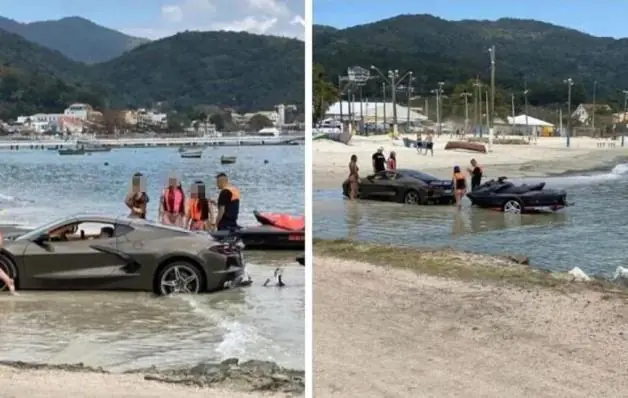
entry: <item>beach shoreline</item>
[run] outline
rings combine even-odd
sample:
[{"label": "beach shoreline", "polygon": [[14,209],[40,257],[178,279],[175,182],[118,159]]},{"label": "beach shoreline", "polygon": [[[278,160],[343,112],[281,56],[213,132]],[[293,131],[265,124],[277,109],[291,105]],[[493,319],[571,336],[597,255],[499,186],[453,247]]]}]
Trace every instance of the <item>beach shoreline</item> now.
[{"label": "beach shoreline", "polygon": [[420,170],[440,178],[450,178],[452,167],[458,165],[464,168],[468,166],[470,159],[475,158],[484,167],[486,179],[504,176],[511,178],[538,178],[567,173],[588,172],[596,170],[609,169],[623,158],[628,158],[628,147],[608,147],[605,140],[603,148],[600,140],[586,137],[572,138],[570,148],[565,147],[565,138],[541,137],[534,143],[523,145],[493,145],[491,152],[485,154],[462,151],[445,151],[444,147],[449,138],[445,136],[435,139],[434,148],[434,156],[420,154],[414,149],[400,146],[399,141],[394,141],[388,136],[354,137],[348,145],[326,140],[317,140],[313,142],[313,183],[315,189],[339,188],[348,175],[348,166],[350,155],[357,154],[362,178],[371,173],[371,156],[380,146],[384,147],[385,156],[394,150],[397,155],[398,168],[407,168]]},{"label": "beach shoreline", "polygon": [[91,368],[82,364],[64,365],[39,364],[14,361],[0,361],[0,381],[3,393],[10,397],[81,398],[87,396],[94,398],[124,397],[133,398],[154,398],[168,396],[205,397],[209,394],[214,397],[231,397],[235,398],[256,397],[292,397],[304,395],[304,372],[282,368],[272,363],[263,361],[248,361],[240,363],[237,359],[230,359],[218,364],[201,364],[189,369],[166,371],[151,369],[132,371],[121,373],[111,373],[101,368]]},{"label": "beach shoreline", "polygon": [[[628,387],[628,380],[620,376],[623,361],[618,353],[628,348],[628,336],[623,329],[628,315],[628,290],[601,282],[576,282],[566,274],[559,275],[535,269],[512,259],[446,250],[430,251],[344,241],[316,241],[314,245],[314,344],[316,355],[314,387],[316,396],[422,396],[429,397],[464,396],[473,391],[484,397],[526,397],[535,396],[569,398],[598,396],[622,397]],[[341,358],[353,358],[348,363]]]}]

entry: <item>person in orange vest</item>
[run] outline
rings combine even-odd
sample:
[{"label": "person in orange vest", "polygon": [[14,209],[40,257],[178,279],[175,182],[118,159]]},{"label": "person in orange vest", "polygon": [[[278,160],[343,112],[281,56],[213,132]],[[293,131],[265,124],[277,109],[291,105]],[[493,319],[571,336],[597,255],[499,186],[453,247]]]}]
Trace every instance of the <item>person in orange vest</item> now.
[{"label": "person in orange vest", "polygon": [[229,183],[227,175],[225,173],[221,173],[216,176],[217,187],[220,191],[216,204],[218,208],[218,213],[216,219],[216,225],[218,230],[231,230],[239,228],[237,222],[239,211],[241,195],[239,190]]},{"label": "person in orange vest", "polygon": [[159,218],[162,223],[166,225],[170,225],[183,226],[183,219],[185,215],[185,195],[181,186],[178,182],[176,178],[172,177],[168,181],[168,186],[163,191],[160,200]]},{"label": "person in orange vest", "polygon": [[197,230],[211,231],[215,229],[215,226],[213,222],[213,214],[210,202],[207,198],[205,192],[205,184],[201,181],[194,181],[196,182],[192,185],[190,197],[186,205],[186,211],[185,216],[186,220],[184,226],[191,230]]}]

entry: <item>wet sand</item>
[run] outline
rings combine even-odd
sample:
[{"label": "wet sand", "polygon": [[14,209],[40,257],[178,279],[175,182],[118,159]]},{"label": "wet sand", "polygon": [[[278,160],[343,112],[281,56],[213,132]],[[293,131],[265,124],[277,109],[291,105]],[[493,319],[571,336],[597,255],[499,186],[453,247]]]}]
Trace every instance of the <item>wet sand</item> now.
[{"label": "wet sand", "polygon": [[72,372],[60,370],[29,370],[0,366],[0,383],[2,390],[2,397],[7,398],[82,398],[86,397],[93,398],[158,398],[174,396],[184,396],[188,398],[204,398],[209,396],[217,398],[284,397],[288,395],[256,392],[252,393],[247,393],[221,388],[202,388],[190,386],[168,384],[145,380],[143,376],[134,374],[111,374],[80,372]]},{"label": "wet sand", "polygon": [[628,332],[625,327],[628,316],[627,298],[591,289],[564,290],[546,286],[520,285],[423,274],[418,272],[323,256],[319,253],[315,256],[314,299],[315,395],[325,397],[396,397],[405,396],[428,397],[554,397],[558,398],[625,397],[628,385],[624,352],[628,349]]}]

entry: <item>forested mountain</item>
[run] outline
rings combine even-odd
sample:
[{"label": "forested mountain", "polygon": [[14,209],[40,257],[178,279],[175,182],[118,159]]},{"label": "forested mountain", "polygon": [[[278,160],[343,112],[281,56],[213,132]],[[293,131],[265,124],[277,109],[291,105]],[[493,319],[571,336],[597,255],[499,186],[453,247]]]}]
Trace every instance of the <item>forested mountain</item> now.
[{"label": "forested mountain", "polygon": [[29,41],[60,52],[70,59],[90,64],[107,61],[119,56],[125,52],[149,41],[148,40],[127,35],[112,29],[101,26],[89,20],[79,17],[68,17],[56,20],[21,23],[8,18],[0,17],[0,29],[9,32],[17,34]]},{"label": "forested mountain", "polygon": [[[314,61],[321,65],[328,80],[336,80],[338,75],[345,75],[347,67],[357,65],[367,68],[372,64],[382,69],[412,70],[416,79],[414,83],[417,95],[427,95],[441,81],[446,83],[445,90],[452,91],[456,85],[470,86],[469,81],[477,76],[487,84],[489,77],[489,46],[496,45],[496,82],[504,100],[508,102],[511,91],[521,95],[525,79],[530,91],[529,99],[531,104],[540,106],[566,102],[567,88],[564,80],[570,77],[574,80],[573,103],[590,101],[595,80],[597,84],[597,99],[615,104],[623,103],[622,89],[628,89],[628,39],[596,37],[571,29],[533,20],[503,19],[492,21],[469,20],[449,21],[429,15],[401,15],[390,19],[344,29],[314,26]],[[363,90],[369,97],[380,96],[381,82],[374,79]]]},{"label": "forested mountain", "polygon": [[159,103],[167,107],[180,110],[203,104],[234,108],[239,111],[270,109],[278,103],[304,104],[304,42],[293,39],[233,32],[187,32],[144,44],[108,62],[90,65],[70,60],[61,53],[31,42],[16,34],[0,30],[0,119],[38,112],[58,112],[74,101],[87,102],[97,107],[149,107]]}]

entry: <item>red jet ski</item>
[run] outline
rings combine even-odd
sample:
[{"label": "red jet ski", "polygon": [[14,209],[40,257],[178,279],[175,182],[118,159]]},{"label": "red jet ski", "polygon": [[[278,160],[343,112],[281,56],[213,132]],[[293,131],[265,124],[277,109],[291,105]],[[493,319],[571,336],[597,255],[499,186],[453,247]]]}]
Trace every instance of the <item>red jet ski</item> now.
[{"label": "red jet ski", "polygon": [[261,225],[244,227],[231,231],[221,231],[210,233],[214,238],[219,239],[236,236],[240,238],[246,249],[257,250],[304,250],[305,242],[305,220],[304,216],[295,216],[283,213],[265,212],[254,211],[254,216]]}]

